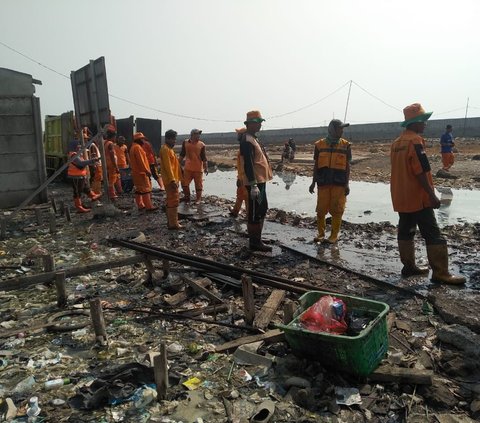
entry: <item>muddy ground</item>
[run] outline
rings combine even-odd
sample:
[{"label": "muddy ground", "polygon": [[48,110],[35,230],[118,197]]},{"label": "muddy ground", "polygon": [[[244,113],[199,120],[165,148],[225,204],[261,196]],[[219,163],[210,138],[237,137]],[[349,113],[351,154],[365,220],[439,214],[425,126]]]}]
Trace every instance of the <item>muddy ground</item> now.
[{"label": "muddy ground", "polygon": [[[184,231],[167,231],[165,212],[138,213],[129,194],[117,200],[118,215],[107,217],[100,206],[84,216],[72,212],[72,222],[68,222],[58,206],[56,232],[50,233],[46,206],[40,226],[32,209],[21,212],[7,228],[7,239],[0,242],[1,289],[0,370],[0,398],[11,398],[17,409],[17,421],[24,421],[28,399],[37,395],[41,409],[39,421],[98,422],[126,421],[131,422],[248,422],[261,402],[268,399],[276,406],[272,422],[472,422],[480,418],[480,341],[480,271],[478,267],[480,228],[479,223],[446,227],[453,266],[468,278],[467,288],[452,288],[430,284],[428,278],[400,279],[393,224],[342,225],[342,237],[336,247],[314,245],[315,220],[275,210],[269,212],[265,236],[274,247],[273,254],[249,254],[243,215],[233,220],[228,213],[230,202],[209,196],[200,207],[182,208]],[[114,262],[133,255],[132,251],[109,244],[107,237],[130,237],[142,232],[147,244],[309,284],[322,289],[388,303],[389,351],[381,366],[409,373],[410,378],[381,380],[354,376],[341,369],[322,366],[322,349],[317,352],[320,362],[295,356],[285,341],[262,345],[257,352],[271,364],[249,365],[235,364],[232,354],[215,352],[223,343],[252,334],[245,326],[241,289],[215,280],[207,289],[226,304],[226,310],[215,314],[217,321],[240,328],[214,325],[212,314],[201,314],[207,321],[182,320],[148,315],[211,306],[212,298],[187,290],[184,301],[172,306],[174,294],[185,286],[184,278],[200,281],[206,276],[171,261],[170,276],[163,278],[160,259],[153,261],[156,271],[151,281],[144,263],[116,268]],[[27,276],[42,273],[44,266],[37,247],[41,247],[54,257],[56,269],[72,269],[98,262],[113,262],[107,269],[67,278],[67,309],[58,309],[55,287],[38,284],[22,289],[12,289],[12,281],[21,284]],[[355,163],[351,170],[353,180],[388,181],[388,145],[353,145]],[[88,317],[60,318],[60,324],[77,322],[80,328],[53,331],[44,327],[48,318],[63,310],[88,311],[90,299],[102,299],[109,345],[97,345]],[[452,187],[478,189],[478,162],[470,159],[480,151],[474,141],[458,143],[459,152],[452,173],[459,178],[446,180]],[[159,351],[161,342],[167,344],[170,384],[165,401],[151,401],[151,392],[141,384],[153,381],[147,354]],[[118,365],[142,363],[141,371],[111,385],[101,378],[106,368],[118,373]],[[308,176],[311,171],[312,146],[299,146],[298,161],[285,166]],[[361,403],[342,406],[334,390],[339,387],[358,388]],[[209,159],[217,163],[234,163],[234,149],[209,147]],[[49,190],[57,205],[70,202],[70,188],[57,182]],[[273,290],[256,282],[254,289],[257,314]],[[54,390],[45,390],[44,381],[68,377],[72,382]],[[441,166],[437,149],[428,149],[434,172]],[[267,330],[282,322],[284,313],[281,305]],[[285,301],[299,306],[299,293],[287,292]],[[84,403],[95,387],[102,386],[94,402]],[[417,252],[420,261],[426,260],[420,239]],[[163,204],[163,194],[154,192],[155,202]],[[280,154],[270,150],[274,167]],[[0,416],[5,416],[6,403],[1,401]],[[412,376],[429,376],[421,382]],[[182,383],[190,382],[191,391]]]}]

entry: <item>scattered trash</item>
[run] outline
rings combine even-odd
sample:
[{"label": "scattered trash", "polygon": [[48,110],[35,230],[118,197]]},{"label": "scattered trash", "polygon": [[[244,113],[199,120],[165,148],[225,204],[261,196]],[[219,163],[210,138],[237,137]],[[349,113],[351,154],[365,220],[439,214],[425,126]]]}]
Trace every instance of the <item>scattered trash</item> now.
[{"label": "scattered trash", "polygon": [[182,383],[183,387],[184,386],[189,390],[194,390],[198,388],[201,384],[202,383],[201,380],[196,377],[193,377]]},{"label": "scattered trash", "polygon": [[337,387],[336,385],[335,389],[336,403],[340,405],[345,405],[349,406],[357,404],[362,404],[362,399],[358,389],[357,388],[353,388]]}]

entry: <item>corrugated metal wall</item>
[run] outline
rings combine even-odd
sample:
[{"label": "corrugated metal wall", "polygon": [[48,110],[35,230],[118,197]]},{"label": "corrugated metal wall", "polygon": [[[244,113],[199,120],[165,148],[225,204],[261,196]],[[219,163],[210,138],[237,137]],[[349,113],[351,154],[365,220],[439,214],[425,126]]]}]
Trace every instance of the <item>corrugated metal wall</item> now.
[{"label": "corrugated metal wall", "polygon": [[[39,99],[33,95],[34,89],[32,76],[7,69],[0,68],[0,209],[9,208],[17,206],[37,189],[46,179],[46,172],[42,136]],[[47,192],[46,188],[34,198],[33,203],[47,202]]]}]

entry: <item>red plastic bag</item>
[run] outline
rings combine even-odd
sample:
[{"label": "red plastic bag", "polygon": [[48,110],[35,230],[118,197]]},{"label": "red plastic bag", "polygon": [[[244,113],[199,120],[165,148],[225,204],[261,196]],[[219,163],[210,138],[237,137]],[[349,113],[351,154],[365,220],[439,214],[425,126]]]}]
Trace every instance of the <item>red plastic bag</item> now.
[{"label": "red plastic bag", "polygon": [[342,334],[346,332],[348,327],[345,321],[346,309],[345,303],[341,300],[328,295],[322,297],[304,312],[300,319],[300,323],[307,329],[313,331],[334,333],[337,334]]}]

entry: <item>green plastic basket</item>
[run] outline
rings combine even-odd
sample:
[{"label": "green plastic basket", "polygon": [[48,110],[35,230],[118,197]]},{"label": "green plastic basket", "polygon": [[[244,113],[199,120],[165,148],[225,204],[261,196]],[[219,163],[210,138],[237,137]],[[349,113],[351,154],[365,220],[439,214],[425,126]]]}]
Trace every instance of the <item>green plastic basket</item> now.
[{"label": "green plastic basket", "polygon": [[[357,297],[320,291],[311,291],[304,294],[300,299],[300,308],[294,320],[287,325],[278,325],[285,333],[286,340],[296,355],[319,361],[326,366],[358,376],[365,376],[371,373],[378,365],[385,355],[388,349],[388,337],[386,319],[389,308],[387,304],[380,302]],[[357,336],[349,336],[318,332],[314,332],[300,327],[299,320],[301,315],[324,295],[331,295],[343,300],[346,305],[347,311],[353,311],[363,315],[371,316],[372,320],[366,328]]]}]

